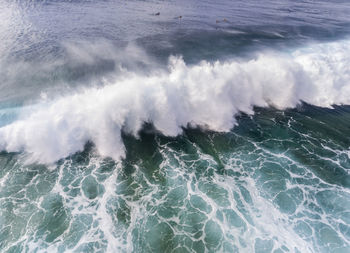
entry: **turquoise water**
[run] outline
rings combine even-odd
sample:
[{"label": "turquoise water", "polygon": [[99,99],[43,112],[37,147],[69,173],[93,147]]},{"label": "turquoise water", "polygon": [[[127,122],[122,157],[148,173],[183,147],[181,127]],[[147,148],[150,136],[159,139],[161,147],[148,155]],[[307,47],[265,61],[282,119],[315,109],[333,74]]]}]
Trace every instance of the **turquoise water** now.
[{"label": "turquoise water", "polygon": [[111,251],[126,252],[288,252],[349,252],[350,168],[349,150],[350,112],[349,107],[338,107],[334,110],[317,108],[305,105],[297,109],[284,111],[257,108],[254,117],[239,116],[239,125],[228,133],[217,133],[188,128],[181,137],[167,138],[150,130],[142,132],[139,140],[127,135],[123,136],[127,152],[126,158],[119,162],[98,157],[93,144],[87,144],[84,151],[62,160],[50,167],[42,165],[22,165],[20,154],[1,154],[1,211],[2,215],[1,246],[8,252],[30,251],[87,252]]},{"label": "turquoise water", "polygon": [[0,252],[167,252],[344,253],[350,252],[350,15],[350,4],[346,1],[239,1],[128,1],[2,0],[0,4],[0,121]]}]

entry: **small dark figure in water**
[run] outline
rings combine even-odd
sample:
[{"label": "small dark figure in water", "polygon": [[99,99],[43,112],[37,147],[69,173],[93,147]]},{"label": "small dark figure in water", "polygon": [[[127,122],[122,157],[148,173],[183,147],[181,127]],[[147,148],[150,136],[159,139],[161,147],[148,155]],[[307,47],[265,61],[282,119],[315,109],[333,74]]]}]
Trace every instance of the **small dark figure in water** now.
[{"label": "small dark figure in water", "polygon": [[158,12],[153,15],[158,16],[160,15],[160,12]]},{"label": "small dark figure in water", "polygon": [[216,23],[225,22],[227,23],[228,21],[225,17],[222,21],[220,20],[216,20]]}]

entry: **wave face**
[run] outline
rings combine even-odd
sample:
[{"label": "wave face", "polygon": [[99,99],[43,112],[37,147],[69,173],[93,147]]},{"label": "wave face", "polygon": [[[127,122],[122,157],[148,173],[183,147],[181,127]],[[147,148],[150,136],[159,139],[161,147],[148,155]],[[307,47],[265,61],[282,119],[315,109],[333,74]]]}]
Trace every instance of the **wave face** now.
[{"label": "wave face", "polygon": [[282,1],[221,0],[217,1],[180,0],[158,1],[22,0],[18,1],[0,0],[0,252],[157,252],[175,252],[336,253],[350,252],[350,39],[350,4],[344,0]]},{"label": "wave face", "polygon": [[310,46],[290,53],[263,52],[250,60],[235,60],[211,63],[204,61],[197,65],[189,66],[179,57],[170,57],[168,70],[145,76],[126,72],[119,80],[99,88],[90,88],[81,92],[36,105],[35,110],[27,112],[19,120],[0,128],[0,149],[10,152],[27,151],[35,161],[46,163],[54,162],[84,149],[84,145],[89,141],[94,142],[99,155],[112,157],[117,160],[125,156],[125,149],[121,137],[122,130],[137,137],[144,123],[152,123],[156,129],[166,136],[176,136],[182,133],[182,127],[199,126],[215,131],[228,132],[236,123],[234,116],[241,112],[253,115],[253,108],[271,106],[279,109],[292,108],[302,101],[313,105],[327,107],[337,104],[350,104],[349,65],[350,41],[336,42]]}]

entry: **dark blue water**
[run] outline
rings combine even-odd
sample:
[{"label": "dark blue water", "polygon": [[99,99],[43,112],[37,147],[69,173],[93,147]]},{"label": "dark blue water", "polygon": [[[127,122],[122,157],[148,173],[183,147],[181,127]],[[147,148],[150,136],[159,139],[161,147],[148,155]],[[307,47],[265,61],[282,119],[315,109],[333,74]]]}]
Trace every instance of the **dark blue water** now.
[{"label": "dark blue water", "polygon": [[342,1],[119,1],[0,0],[0,252],[311,252],[350,252],[350,14],[350,2]]}]

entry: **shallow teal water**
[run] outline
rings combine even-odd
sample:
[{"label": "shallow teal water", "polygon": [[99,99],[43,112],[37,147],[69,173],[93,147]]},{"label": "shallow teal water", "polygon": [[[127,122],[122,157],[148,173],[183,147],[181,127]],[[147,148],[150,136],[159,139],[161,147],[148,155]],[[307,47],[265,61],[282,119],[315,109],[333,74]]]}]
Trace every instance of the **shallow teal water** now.
[{"label": "shallow teal water", "polygon": [[335,252],[350,252],[350,174],[349,140],[350,128],[350,111],[348,107],[338,107],[332,110],[303,105],[299,109],[283,111],[257,108],[254,117],[240,116],[238,125],[229,133],[217,133],[188,128],[181,137],[169,138],[154,133],[151,126],[146,126],[139,139],[126,135],[122,136],[128,152],[126,158],[121,162],[101,158],[95,154],[93,144],[87,144],[85,151],[61,160],[54,166],[21,164],[23,154],[0,153],[1,175],[0,206],[1,218],[0,243],[4,252],[39,252],[43,251],[60,252],[180,252]]}]

